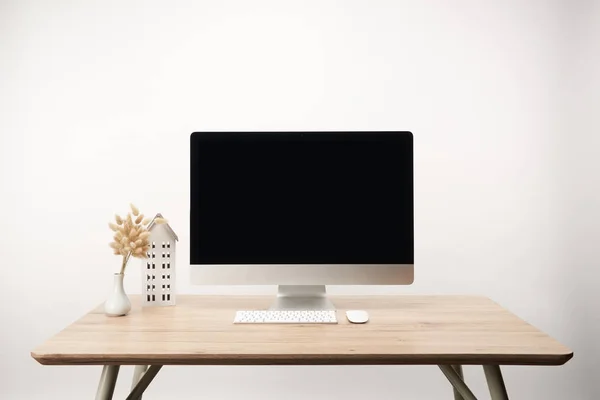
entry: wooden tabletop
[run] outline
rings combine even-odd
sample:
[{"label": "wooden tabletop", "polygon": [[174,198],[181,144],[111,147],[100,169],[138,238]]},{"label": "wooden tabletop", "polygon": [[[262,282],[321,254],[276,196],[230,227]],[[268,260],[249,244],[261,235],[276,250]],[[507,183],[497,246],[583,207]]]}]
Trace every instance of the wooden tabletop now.
[{"label": "wooden tabletop", "polygon": [[[106,317],[99,306],[34,350],[31,355],[39,362],[46,365],[156,364],[165,365],[288,365],[401,364],[479,364],[562,365],[572,357],[572,351],[487,298],[474,296],[403,296],[331,297],[337,308],[338,325],[275,325],[271,324],[249,325],[232,323],[236,310],[265,309],[274,298],[259,296],[204,296],[178,295],[177,306],[142,308],[140,296],[132,296],[133,310],[126,317]],[[366,309],[370,315],[370,321],[363,325],[349,324],[344,316],[347,309]]]}]

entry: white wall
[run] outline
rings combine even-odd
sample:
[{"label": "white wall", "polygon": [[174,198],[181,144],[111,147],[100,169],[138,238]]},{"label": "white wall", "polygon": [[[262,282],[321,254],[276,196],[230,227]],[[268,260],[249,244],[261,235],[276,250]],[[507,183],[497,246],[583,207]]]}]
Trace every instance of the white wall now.
[{"label": "white wall", "polygon": [[[2,288],[0,292],[0,399],[91,398],[96,388],[100,367],[41,367],[28,355],[31,349],[104,299],[119,263],[106,246],[111,236],[106,224],[115,211],[124,212],[130,200],[148,213],[162,211],[180,235],[178,286],[182,293],[220,292],[224,289],[190,287],[188,280],[188,135],[195,130],[232,130],[401,129],[415,132],[416,228],[416,283],[411,287],[332,288],[334,292],[441,293],[475,293],[487,295],[572,348],[576,357],[564,367],[505,368],[505,378],[514,399],[592,399],[600,397],[598,370],[600,319],[597,309],[600,178],[598,120],[600,8],[594,2],[494,1],[204,1],[173,2],[69,1],[0,1],[0,180]],[[206,397],[211,399],[328,398],[331,390],[343,399],[434,399],[451,397],[449,384],[435,367],[167,368],[163,369],[144,399]],[[483,373],[472,366],[465,373],[477,394],[485,395]],[[129,293],[140,293],[138,265],[130,265],[126,285]],[[226,293],[273,293],[274,288],[227,288]],[[132,368],[124,369],[116,392],[125,396]],[[348,382],[362,382],[353,389]]]},{"label": "white wall", "polygon": [[564,201],[560,215],[562,228],[563,265],[569,268],[570,274],[568,287],[557,287],[564,295],[564,301],[572,315],[566,329],[577,358],[571,367],[573,382],[588,388],[580,398],[591,399],[600,399],[600,383],[598,379],[600,367],[600,314],[597,309],[600,302],[600,270],[600,158],[598,154],[600,147],[600,53],[599,39],[600,35],[600,1],[585,1],[565,8],[565,15],[568,19],[568,28],[565,32],[563,40],[565,47],[561,63],[561,83],[562,87],[561,112],[562,149],[560,177]]}]

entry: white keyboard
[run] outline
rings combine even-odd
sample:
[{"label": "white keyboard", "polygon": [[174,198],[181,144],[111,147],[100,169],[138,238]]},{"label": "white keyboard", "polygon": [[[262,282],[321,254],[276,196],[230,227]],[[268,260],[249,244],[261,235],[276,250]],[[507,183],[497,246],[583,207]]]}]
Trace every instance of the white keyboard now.
[{"label": "white keyboard", "polygon": [[336,314],[334,310],[292,310],[288,311],[282,310],[271,310],[267,311],[237,311],[234,320],[234,324],[337,324]]}]

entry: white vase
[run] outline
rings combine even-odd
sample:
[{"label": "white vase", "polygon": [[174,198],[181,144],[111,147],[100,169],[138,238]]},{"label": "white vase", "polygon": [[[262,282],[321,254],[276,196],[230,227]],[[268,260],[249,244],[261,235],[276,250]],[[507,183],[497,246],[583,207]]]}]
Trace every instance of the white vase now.
[{"label": "white vase", "polygon": [[123,316],[128,314],[131,309],[131,305],[130,301],[125,293],[123,284],[124,274],[115,273],[114,276],[113,290],[109,297],[105,303],[104,307],[106,315],[111,316]]}]

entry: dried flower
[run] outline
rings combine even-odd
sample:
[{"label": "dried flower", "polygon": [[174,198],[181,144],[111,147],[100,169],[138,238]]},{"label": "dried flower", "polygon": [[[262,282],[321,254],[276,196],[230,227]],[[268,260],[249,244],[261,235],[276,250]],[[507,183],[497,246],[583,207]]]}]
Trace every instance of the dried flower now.
[{"label": "dried flower", "polygon": [[125,217],[121,217],[115,213],[115,218],[116,224],[110,222],[108,227],[115,232],[113,237],[114,241],[109,244],[112,249],[114,254],[123,256],[123,260],[120,273],[124,273],[127,263],[131,256],[138,258],[148,258],[148,254],[150,247],[148,225],[152,222],[159,224],[164,224],[168,222],[163,218],[156,218],[153,220],[145,217],[135,205],[130,204],[131,212]]}]

